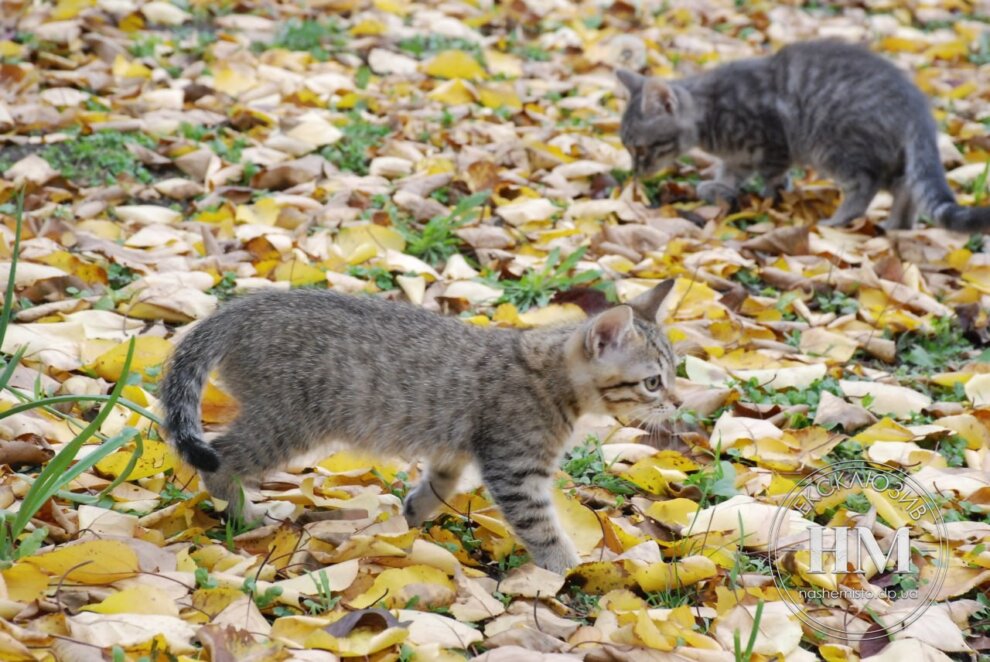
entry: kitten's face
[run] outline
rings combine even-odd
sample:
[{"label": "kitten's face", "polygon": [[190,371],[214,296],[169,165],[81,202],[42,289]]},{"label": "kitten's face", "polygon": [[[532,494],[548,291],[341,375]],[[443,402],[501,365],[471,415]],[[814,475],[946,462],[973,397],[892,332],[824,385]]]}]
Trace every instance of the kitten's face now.
[{"label": "kitten's face", "polygon": [[680,154],[686,151],[683,138],[684,134],[677,97],[673,89],[657,78],[647,78],[628,71],[619,71],[619,78],[628,90],[629,99],[623,114],[620,131],[621,140],[632,157],[634,170],[637,175],[647,176],[672,165]]},{"label": "kitten's face", "polygon": [[625,110],[623,115],[620,133],[622,142],[632,157],[634,172],[640,176],[648,176],[673,165],[682,151],[680,145],[680,131],[676,118],[669,114],[659,114],[648,118],[643,116],[635,95]]},{"label": "kitten's face", "polygon": [[621,421],[636,420],[653,428],[672,414],[680,404],[675,385],[677,358],[663,330],[656,322],[656,311],[674,281],[667,282],[628,305],[618,306],[589,320],[583,329],[584,357],[585,365],[580,368],[584,374],[586,407],[590,411],[612,415]]}]

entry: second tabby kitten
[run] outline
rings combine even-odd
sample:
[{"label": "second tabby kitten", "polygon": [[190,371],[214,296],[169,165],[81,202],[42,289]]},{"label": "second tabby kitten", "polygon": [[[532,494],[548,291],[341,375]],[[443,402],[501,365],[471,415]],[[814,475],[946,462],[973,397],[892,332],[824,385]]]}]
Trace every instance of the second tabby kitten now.
[{"label": "second tabby kitten", "polygon": [[[370,451],[426,458],[429,464],[421,483],[405,498],[404,513],[412,526],[422,522],[451,494],[466,463],[477,461],[487,488],[537,564],[560,573],[578,563],[578,555],[556,518],[551,499],[552,478],[575,420],[583,413],[605,413],[653,422],[673,412],[678,403],[674,389],[676,359],[665,334],[656,321],[657,311],[674,283],[667,280],[627,305],[616,306],[581,323],[533,330],[485,329],[407,305],[325,291],[301,290],[255,293],[233,302],[194,327],[177,345],[159,389],[168,438],[184,459],[199,470],[209,492],[253,520],[265,514],[257,505],[243,502],[241,486],[256,484],[262,473],[331,440],[349,442]],[[217,365],[224,385],[239,402],[239,414],[227,431],[208,445],[202,438],[200,399],[207,375]]]},{"label": "second tabby kitten", "polygon": [[670,165],[680,155],[697,146],[723,160],[715,180],[699,184],[698,195],[707,200],[732,198],[745,179],[758,172],[771,190],[783,184],[791,165],[810,165],[837,180],[843,189],[843,202],[825,225],[843,225],[864,214],[878,190],[890,190],[894,200],[886,226],[893,229],[912,228],[919,212],[928,214],[940,225],[955,231],[984,231],[990,228],[990,208],[960,207],[946,182],[937,147],[937,128],[924,95],[896,66],[866,49],[830,39],[788,45],[772,57],[738,60],[676,82],[644,77],[625,70],[617,74],[632,95],[622,118],[621,134],[638,174],[647,174]]}]

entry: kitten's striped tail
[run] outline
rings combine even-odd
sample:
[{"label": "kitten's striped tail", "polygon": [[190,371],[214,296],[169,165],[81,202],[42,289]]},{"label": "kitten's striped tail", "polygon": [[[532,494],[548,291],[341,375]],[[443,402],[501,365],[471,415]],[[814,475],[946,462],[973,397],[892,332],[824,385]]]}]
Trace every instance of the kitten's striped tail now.
[{"label": "kitten's striped tail", "polygon": [[201,396],[210,371],[222,359],[227,343],[222,318],[213,317],[200,323],[182,339],[172,354],[159,390],[159,395],[164,411],[164,426],[170,443],[187,463],[200,470],[208,472],[216,471],[220,465],[220,457],[212,447],[204,440],[201,422]]},{"label": "kitten's striped tail", "polygon": [[908,142],[906,149],[906,166],[907,182],[918,206],[941,226],[953,231],[964,232],[987,232],[990,228],[990,207],[970,207],[959,205],[946,180],[937,145],[935,126],[922,126]]}]

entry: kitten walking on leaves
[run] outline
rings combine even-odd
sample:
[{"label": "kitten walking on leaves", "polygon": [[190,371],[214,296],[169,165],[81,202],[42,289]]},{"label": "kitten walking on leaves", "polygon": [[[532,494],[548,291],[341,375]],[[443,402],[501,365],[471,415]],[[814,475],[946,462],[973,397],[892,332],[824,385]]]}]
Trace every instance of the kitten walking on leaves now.
[{"label": "kitten walking on leaves", "polygon": [[[427,459],[425,475],[404,501],[404,514],[413,527],[425,520],[452,492],[466,463],[476,461],[489,492],[538,565],[560,573],[580,562],[575,549],[558,522],[551,500],[552,478],[576,419],[584,413],[604,413],[654,424],[672,414],[679,403],[674,389],[676,358],[656,315],[674,281],[665,281],[628,304],[616,306],[581,323],[529,330],[485,329],[404,304],[325,291],[302,290],[256,293],[235,301],[195,326],[177,345],[160,388],[167,436],[184,460],[199,470],[209,492],[248,520],[262,519],[265,510],[244,500],[242,486],[255,486],[263,473],[330,441],[346,441],[371,451]],[[207,376],[214,367],[239,405],[239,414],[226,432],[208,444],[202,437],[200,402]]]},{"label": "kitten walking on leaves", "polygon": [[622,119],[621,139],[633,157],[636,174],[646,175],[673,164],[678,156],[697,146],[722,160],[716,178],[698,185],[698,196],[708,201],[734,198],[740,185],[752,174],[761,174],[769,194],[786,185],[787,171],[793,165],[809,165],[837,180],[843,191],[842,203],[825,225],[842,226],[863,215],[879,189],[891,191],[893,201],[886,227],[890,229],[912,229],[919,213],[928,214],[938,225],[964,233],[990,230],[990,208],[960,206],[946,181],[937,146],[937,128],[925,96],[896,66],[865,48],[830,39],[789,45],[770,57],[739,60],[681,80],[667,81],[621,70],[617,75],[631,95]]}]

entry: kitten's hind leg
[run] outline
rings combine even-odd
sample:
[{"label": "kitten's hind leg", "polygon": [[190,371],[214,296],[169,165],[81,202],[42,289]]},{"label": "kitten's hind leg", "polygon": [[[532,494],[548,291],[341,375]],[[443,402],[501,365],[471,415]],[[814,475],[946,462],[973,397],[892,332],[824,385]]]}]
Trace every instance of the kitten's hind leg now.
[{"label": "kitten's hind leg", "polygon": [[211,445],[221,457],[220,468],[215,472],[199,472],[210,495],[227,502],[226,514],[240,517],[245,524],[264,520],[267,511],[265,507],[248,501],[245,497],[244,489],[255,489],[260,483],[260,476],[275,464],[269,459],[278,455],[269,448],[273,438],[264,432],[264,428],[240,418],[233,422],[227,432],[213,440]]},{"label": "kitten's hind leg", "polygon": [[552,473],[548,468],[533,466],[501,466],[506,463],[483,462],[481,469],[487,487],[517,536],[521,538],[535,563],[560,575],[581,562],[572,542],[559,523],[551,498]]},{"label": "kitten's hind leg", "polygon": [[837,227],[846,225],[856,218],[863,216],[879,189],[878,183],[871,177],[863,176],[843,186],[843,200],[836,212],[828,219],[818,222],[822,225]]},{"label": "kitten's hind leg", "polygon": [[914,226],[917,214],[917,209],[910,189],[902,182],[892,188],[893,202],[887,220],[883,223],[883,227],[888,230],[911,230]]},{"label": "kitten's hind leg", "polygon": [[409,525],[414,527],[418,526],[434,512],[437,507],[453,493],[463,469],[468,460],[462,457],[457,457],[439,461],[435,460],[430,462],[424,475],[418,484],[406,495],[403,505],[403,513]]}]

